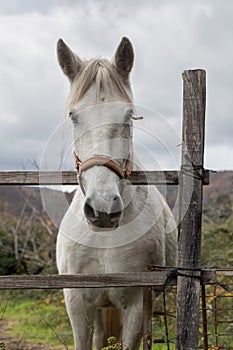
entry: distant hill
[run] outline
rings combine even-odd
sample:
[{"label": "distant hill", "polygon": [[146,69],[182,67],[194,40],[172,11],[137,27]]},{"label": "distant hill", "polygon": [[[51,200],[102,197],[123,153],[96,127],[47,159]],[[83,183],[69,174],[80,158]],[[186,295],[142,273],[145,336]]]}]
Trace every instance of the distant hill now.
[{"label": "distant hill", "polygon": [[[37,187],[11,186],[0,186],[0,214],[7,214],[15,216],[19,216],[24,205],[27,204],[28,209],[33,207],[39,214],[43,215],[46,213],[46,209],[43,203],[41,194],[49,200],[55,203],[51,205],[54,207],[54,211],[57,211],[59,219],[54,221],[59,221],[64,214],[64,209],[61,207],[62,205],[59,200],[59,196],[61,192],[55,190],[51,190],[47,188],[41,189]],[[73,195],[72,193],[65,193],[65,197],[68,203],[70,203],[72,199]]]},{"label": "distant hill", "polygon": [[30,203],[40,212],[42,212],[42,203],[39,189],[38,188],[18,186],[0,186],[0,213],[5,214],[15,215],[19,215],[25,202],[25,200],[30,200]]},{"label": "distant hill", "polygon": [[210,176],[210,183],[208,186],[204,186],[204,196],[203,201],[204,199],[204,204],[210,203],[212,201],[216,199],[219,194],[229,194],[232,200],[233,200],[233,171],[220,171],[222,172],[212,173]]}]

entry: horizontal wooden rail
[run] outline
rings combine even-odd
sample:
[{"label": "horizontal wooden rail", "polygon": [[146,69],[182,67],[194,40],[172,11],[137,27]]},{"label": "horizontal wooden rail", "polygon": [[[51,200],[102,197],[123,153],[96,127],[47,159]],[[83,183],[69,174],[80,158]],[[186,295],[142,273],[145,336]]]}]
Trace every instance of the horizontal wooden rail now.
[{"label": "horizontal wooden rail", "polygon": [[[0,171],[0,185],[77,185],[77,177],[76,172],[70,171],[5,171]],[[175,185],[179,184],[179,172],[175,171],[133,171],[129,177],[129,181],[134,185],[166,185]],[[203,182],[204,186],[209,184],[209,170],[204,170]],[[192,176],[191,172],[189,176]]]},{"label": "horizontal wooden rail", "polygon": [[[50,289],[73,288],[98,288],[121,287],[141,287],[156,286],[160,287],[165,285],[167,277],[172,270],[171,268],[162,268],[161,270],[148,272],[122,273],[96,274],[58,275],[22,275],[0,276],[0,289]],[[201,275],[202,282],[205,284],[215,284],[217,281],[217,277],[222,275],[233,276],[233,270],[224,270],[204,269]],[[172,284],[176,284],[174,280]]]},{"label": "horizontal wooden rail", "polygon": [[130,286],[134,287],[139,286],[150,286],[155,284],[160,286],[164,284],[167,275],[166,271],[158,271],[154,272],[119,273],[109,274],[96,274],[58,275],[24,275],[0,276],[0,289],[48,289],[71,288],[94,288],[117,287],[123,287]]}]

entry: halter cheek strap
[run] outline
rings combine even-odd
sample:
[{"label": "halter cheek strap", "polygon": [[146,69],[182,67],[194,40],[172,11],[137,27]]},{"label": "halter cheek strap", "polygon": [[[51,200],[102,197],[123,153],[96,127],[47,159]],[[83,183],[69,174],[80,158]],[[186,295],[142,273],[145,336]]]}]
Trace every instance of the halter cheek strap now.
[{"label": "halter cheek strap", "polygon": [[74,155],[75,167],[77,171],[77,181],[79,184],[84,194],[85,194],[85,190],[82,184],[81,177],[82,172],[92,167],[97,165],[101,166],[105,166],[114,172],[121,178],[123,179],[128,177],[131,173],[129,166],[130,161],[127,159],[125,167],[125,169],[123,169],[113,160],[107,157],[102,156],[98,156],[90,158],[82,162],[80,160],[77,155],[75,151],[74,150]]}]

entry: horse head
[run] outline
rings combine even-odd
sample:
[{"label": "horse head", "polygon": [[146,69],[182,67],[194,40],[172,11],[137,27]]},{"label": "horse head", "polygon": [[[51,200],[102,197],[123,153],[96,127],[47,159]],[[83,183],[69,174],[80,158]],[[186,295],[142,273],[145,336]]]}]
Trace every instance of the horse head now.
[{"label": "horse head", "polygon": [[133,66],[134,54],[131,42],[124,37],[117,48],[112,61],[100,58],[95,58],[88,61],[83,60],[78,56],[60,39],[57,48],[59,64],[70,82],[71,87],[66,109],[67,114],[71,121],[73,130],[73,146],[79,177],[79,183],[85,197],[84,204],[84,213],[87,221],[93,229],[114,229],[118,227],[124,211],[121,180],[126,174],[132,150],[132,119],[134,115],[133,99],[129,79],[130,72]]}]

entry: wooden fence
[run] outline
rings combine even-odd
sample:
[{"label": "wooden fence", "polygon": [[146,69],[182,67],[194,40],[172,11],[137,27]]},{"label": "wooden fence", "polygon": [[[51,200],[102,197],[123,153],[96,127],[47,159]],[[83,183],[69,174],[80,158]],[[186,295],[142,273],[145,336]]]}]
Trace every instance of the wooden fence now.
[{"label": "wooden fence", "polygon": [[[178,251],[177,288],[176,350],[198,349],[199,304],[200,288],[201,283],[212,283],[216,281],[214,273],[210,270],[202,270],[200,258],[201,238],[202,192],[202,186],[209,183],[209,171],[203,168],[204,140],[205,109],[206,97],[206,76],[204,70],[188,70],[183,72],[183,123],[182,146],[182,159],[180,172],[174,171],[143,171],[133,172],[129,178],[130,182],[135,185],[143,184],[154,185],[180,185],[179,197],[181,221],[179,227]],[[158,270],[159,271],[94,275],[80,275],[18,276],[0,276],[0,289],[69,288],[79,288],[132,286],[141,286],[146,288],[152,286],[163,286],[170,268]],[[0,185],[55,185],[76,184],[76,172],[34,172],[30,171],[10,172],[2,171],[0,175]],[[144,350],[151,350],[151,341],[144,336]]]}]

